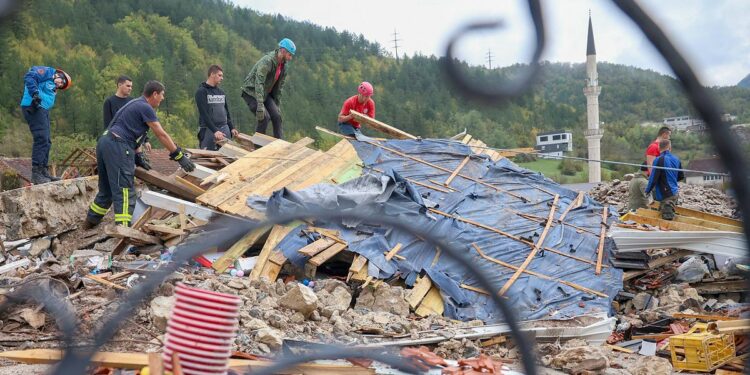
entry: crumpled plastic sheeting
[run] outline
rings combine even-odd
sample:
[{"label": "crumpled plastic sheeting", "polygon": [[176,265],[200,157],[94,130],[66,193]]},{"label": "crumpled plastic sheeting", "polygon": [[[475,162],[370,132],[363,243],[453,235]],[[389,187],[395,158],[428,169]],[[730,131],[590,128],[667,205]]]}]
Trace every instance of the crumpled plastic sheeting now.
[{"label": "crumpled plastic sheeting", "polygon": [[[266,207],[269,216],[294,212],[301,207],[359,212],[369,216],[384,215],[404,220],[468,253],[476,260],[474,266],[484,270],[499,287],[513,276],[513,270],[481,258],[470,244],[475,243],[488,256],[519,267],[531,251],[529,245],[482,228],[428,211],[429,207],[537,242],[542,232],[555,193],[559,195],[555,218],[559,217],[576,198],[578,193],[565,188],[537,173],[519,167],[505,158],[495,162],[483,155],[475,155],[465,144],[444,140],[393,140],[379,143],[387,147],[453,171],[468,154],[472,156],[459,174],[476,178],[497,188],[491,188],[457,175],[449,186],[458,191],[446,193],[413,184],[409,180],[435,186],[444,183],[451,173],[414,161],[373,145],[376,140],[352,141],[364,165],[373,169],[360,178],[337,186],[322,184],[297,192],[282,189],[273,194]],[[461,286],[479,287],[474,275],[476,271],[463,269],[454,261],[411,234],[362,222],[315,222],[316,226],[338,230],[349,245],[348,250],[368,257],[368,272],[372,276],[383,279],[398,275],[410,286],[420,274],[426,273],[439,288],[443,297],[446,317],[463,320],[480,319],[486,322],[501,322],[503,318],[487,296]],[[547,280],[522,273],[505,295],[522,320],[550,318],[559,319],[600,312],[610,313],[612,299],[622,287],[622,270],[605,266],[599,276],[594,275],[594,265],[547,251],[539,251],[526,269],[555,278]],[[603,206],[586,196],[580,207],[570,210],[563,225],[552,223],[543,246],[596,263]],[[277,245],[294,265],[302,267],[307,259],[296,251],[316,239],[295,230]],[[555,280],[564,280],[607,294],[609,299],[574,289]],[[403,245],[398,254],[406,259],[385,261],[384,253],[399,243]],[[609,264],[614,243],[608,239],[605,243],[605,265]],[[264,209],[261,200],[250,198],[248,204],[257,209]],[[537,216],[534,220],[519,214]],[[608,223],[618,220],[610,215]]]}]

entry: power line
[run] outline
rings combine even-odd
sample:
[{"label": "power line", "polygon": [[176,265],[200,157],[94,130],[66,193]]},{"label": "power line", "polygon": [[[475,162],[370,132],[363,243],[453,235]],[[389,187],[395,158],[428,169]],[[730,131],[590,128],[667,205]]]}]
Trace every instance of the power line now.
[{"label": "power line", "polygon": [[491,49],[488,49],[486,56],[487,58],[488,63],[488,67],[491,71],[492,67],[492,59],[493,55],[492,54]]},{"label": "power line", "polygon": [[[602,160],[568,156],[555,156],[551,155],[537,154],[544,158],[557,159],[566,159],[590,162],[598,162],[604,164],[622,165],[638,167],[640,168],[643,165],[639,163],[622,162],[618,161]],[[729,176],[728,173],[713,172],[680,168],[663,167],[652,165],[651,169],[657,169],[679,171],[697,173],[706,175]],[[500,152],[516,152],[517,154],[521,154],[525,152],[520,152],[513,149],[505,149],[486,146],[478,146],[474,145],[470,148],[494,150]],[[434,140],[436,141],[463,144],[462,142],[455,140]]]},{"label": "power line", "polygon": [[395,54],[397,62],[397,64],[400,60],[398,50],[398,42],[402,40],[400,39],[398,39],[398,34],[395,28],[393,33],[394,39],[392,40],[394,44]]}]

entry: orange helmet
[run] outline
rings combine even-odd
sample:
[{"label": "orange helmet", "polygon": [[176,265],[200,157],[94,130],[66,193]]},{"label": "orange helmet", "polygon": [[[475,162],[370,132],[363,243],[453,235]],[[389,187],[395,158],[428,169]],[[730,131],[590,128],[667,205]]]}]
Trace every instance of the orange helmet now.
[{"label": "orange helmet", "polygon": [[67,89],[72,85],[72,81],[70,76],[64,71],[58,68],[57,67],[56,72],[60,74],[64,80],[64,84],[63,85],[60,89],[62,90],[66,90]]}]

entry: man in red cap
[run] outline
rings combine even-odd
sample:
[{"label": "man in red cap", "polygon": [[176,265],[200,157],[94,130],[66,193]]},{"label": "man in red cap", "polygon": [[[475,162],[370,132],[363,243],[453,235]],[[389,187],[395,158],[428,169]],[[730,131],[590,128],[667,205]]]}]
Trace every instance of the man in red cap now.
[{"label": "man in red cap", "polygon": [[375,118],[375,103],[372,97],[374,90],[372,84],[365,81],[360,84],[358,88],[358,94],[347,99],[344,103],[338,117],[338,123],[341,134],[353,136],[361,131],[359,122],[355,120],[353,114],[349,113],[353,110],[372,118]]}]

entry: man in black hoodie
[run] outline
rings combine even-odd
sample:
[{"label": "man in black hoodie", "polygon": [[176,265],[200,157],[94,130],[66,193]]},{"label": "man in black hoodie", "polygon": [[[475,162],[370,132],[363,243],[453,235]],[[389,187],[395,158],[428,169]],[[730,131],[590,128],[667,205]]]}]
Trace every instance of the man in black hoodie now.
[{"label": "man in black hoodie", "polygon": [[232,124],[225,93],[218,87],[223,80],[223,69],[218,65],[211,65],[208,70],[208,77],[206,81],[201,84],[196,92],[195,97],[196,104],[199,112],[199,130],[198,134],[199,146],[202,149],[213,150],[218,150],[217,142],[237,136],[239,132]]}]

